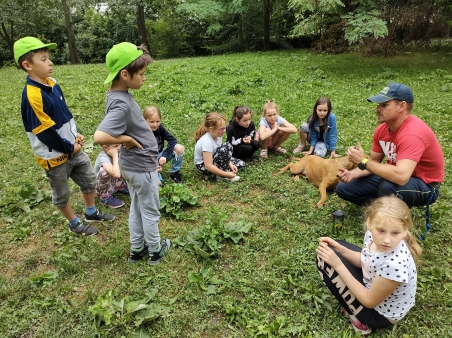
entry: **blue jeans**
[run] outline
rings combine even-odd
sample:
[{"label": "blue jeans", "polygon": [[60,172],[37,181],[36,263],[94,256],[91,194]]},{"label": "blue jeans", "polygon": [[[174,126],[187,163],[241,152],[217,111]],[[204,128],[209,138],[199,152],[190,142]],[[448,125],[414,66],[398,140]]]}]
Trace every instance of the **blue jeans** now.
[{"label": "blue jeans", "polygon": [[367,205],[373,200],[382,196],[394,195],[403,200],[410,208],[414,206],[422,206],[433,203],[437,200],[439,193],[439,187],[434,187],[415,177],[411,177],[405,185],[401,186],[383,179],[376,175],[372,174],[368,176],[355,179],[348,183],[339,183],[336,189],[337,195],[343,199],[358,205]]},{"label": "blue jeans", "polygon": [[[168,164],[171,160],[171,166],[170,173],[172,173],[176,172],[180,170],[182,165],[184,153],[181,155],[177,155],[175,151],[173,151],[173,153],[166,159]],[[158,178],[160,182],[163,182],[163,179],[161,173],[158,173]],[[158,158],[159,159],[160,159],[163,153],[163,151],[159,153]]]}]

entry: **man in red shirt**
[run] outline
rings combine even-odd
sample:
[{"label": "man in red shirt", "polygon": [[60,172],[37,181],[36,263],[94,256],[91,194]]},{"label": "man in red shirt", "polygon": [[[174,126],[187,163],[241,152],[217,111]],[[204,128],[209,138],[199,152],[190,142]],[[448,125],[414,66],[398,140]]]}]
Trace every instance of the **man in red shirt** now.
[{"label": "man in red shirt", "polygon": [[[444,157],[442,149],[436,137],[426,123],[411,114],[414,98],[411,89],[403,84],[391,83],[377,95],[369,97],[367,101],[378,103],[376,108],[377,120],[380,124],[374,131],[372,148],[369,158],[367,158],[359,142],[356,147],[352,146],[346,151],[350,160],[359,166],[353,170],[339,169],[338,176],[341,182],[336,188],[336,192],[341,198],[361,206],[367,204],[372,200],[384,195],[395,195],[404,201],[409,207],[427,205],[435,202],[438,197],[440,184],[444,179]],[[386,156],[386,163],[381,162]]]}]

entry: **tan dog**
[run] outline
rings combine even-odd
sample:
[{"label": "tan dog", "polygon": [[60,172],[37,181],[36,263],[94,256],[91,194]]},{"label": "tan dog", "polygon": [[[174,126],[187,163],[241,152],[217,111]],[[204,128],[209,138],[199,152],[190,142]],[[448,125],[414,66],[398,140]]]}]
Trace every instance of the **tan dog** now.
[{"label": "tan dog", "polygon": [[350,170],[357,166],[348,160],[348,157],[342,157],[329,159],[325,159],[315,155],[309,155],[302,158],[291,157],[292,160],[298,160],[298,162],[292,162],[280,170],[280,173],[284,173],[288,168],[292,174],[296,175],[295,180],[299,180],[300,175],[305,175],[310,182],[319,188],[321,199],[317,202],[316,207],[322,207],[327,199],[327,189],[335,188],[339,184],[339,179],[337,178],[338,168],[343,168]]}]

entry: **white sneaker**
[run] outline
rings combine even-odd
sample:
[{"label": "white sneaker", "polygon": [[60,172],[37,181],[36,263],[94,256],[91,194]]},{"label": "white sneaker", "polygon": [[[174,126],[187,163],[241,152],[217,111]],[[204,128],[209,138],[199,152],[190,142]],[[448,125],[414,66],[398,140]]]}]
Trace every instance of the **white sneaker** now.
[{"label": "white sneaker", "polygon": [[216,175],[217,181],[234,182],[239,181],[240,179],[239,175],[238,177],[237,175],[232,178],[228,178],[217,175],[217,177]]}]

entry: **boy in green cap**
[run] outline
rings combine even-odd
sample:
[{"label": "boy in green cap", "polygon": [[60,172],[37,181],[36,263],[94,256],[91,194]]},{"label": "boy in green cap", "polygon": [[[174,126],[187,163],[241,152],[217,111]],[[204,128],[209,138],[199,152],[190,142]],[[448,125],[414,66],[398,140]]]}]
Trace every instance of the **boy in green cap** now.
[{"label": "boy in green cap", "polygon": [[[14,45],[14,56],[21,69],[28,73],[22,96],[21,112],[24,126],[38,164],[44,169],[52,190],[52,202],[68,220],[70,231],[78,235],[87,236],[95,235],[98,231],[97,227],[90,226],[85,222],[110,221],[114,219],[113,215],[103,213],[96,209],[94,200],[96,177],[88,155],[82,150],[85,140],[82,134],[78,133],[73,117],[66,104],[60,87],[52,77],[52,63],[49,57],[49,50],[53,50],[57,47],[55,43],[45,44],[33,37],[25,37],[16,41]],[[85,205],[85,221],[81,221],[74,213],[69,203],[70,194],[69,177],[80,187]]]},{"label": "boy in green cap", "polygon": [[138,47],[128,42],[123,42],[112,47],[106,56],[106,62],[109,74],[104,83],[111,85],[106,95],[106,115],[94,134],[94,142],[102,145],[121,144],[119,163],[122,175],[127,182],[131,200],[129,216],[130,250],[129,262],[134,263],[149,255],[148,264],[157,264],[171,247],[171,242],[168,238],[161,241],[158,225],[160,216],[159,207],[160,209],[158,185],[158,144],[150,127],[142,116],[140,107],[129,92],[129,89],[139,89],[146,79],[145,74],[147,66],[152,62],[152,58],[142,46]]}]

